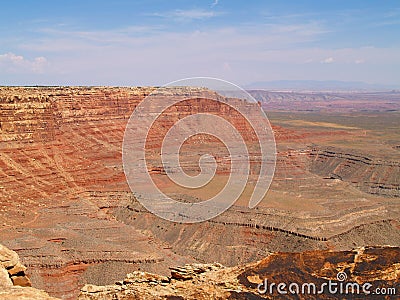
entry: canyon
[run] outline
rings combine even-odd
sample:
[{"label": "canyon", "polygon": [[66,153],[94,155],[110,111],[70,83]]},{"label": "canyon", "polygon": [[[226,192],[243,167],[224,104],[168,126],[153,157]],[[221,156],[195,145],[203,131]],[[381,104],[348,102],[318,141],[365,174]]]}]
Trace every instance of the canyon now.
[{"label": "canyon", "polygon": [[[123,170],[122,157],[122,143],[126,125],[136,106],[154,91],[155,87],[0,87],[0,229],[1,243],[16,252],[25,266],[33,286],[46,291],[52,296],[67,299],[76,299],[82,287],[81,299],[93,299],[86,284],[100,286],[113,285],[129,274],[155,273],[159,276],[170,276],[170,269],[185,265],[219,263],[226,266],[205,272],[204,276],[217,276],[221,282],[230,273],[237,278],[229,277],[249,293],[255,294],[254,283],[247,279],[257,271],[261,277],[267,276],[266,271],[286,269],[304,258],[321,257],[316,270],[297,273],[310,279],[312,272],[323,272],[322,262],[330,252],[345,264],[357,263],[353,255],[361,251],[389,259],[383,267],[377,263],[376,270],[390,270],[390,286],[398,285],[400,232],[399,203],[400,190],[399,97],[396,93],[388,95],[313,96],[290,95],[275,92],[272,98],[261,91],[251,92],[267,113],[274,132],[277,150],[275,175],[268,193],[256,208],[248,209],[247,204],[257,174],[259,157],[253,133],[246,122],[223,104],[206,101],[213,91],[202,88],[182,87],[171,89],[169,93],[184,93],[189,99],[168,110],[148,135],[148,155],[152,177],[171,197],[184,202],[207,200],[226,181],[229,163],[221,160],[227,154],[219,142],[208,138],[205,149],[199,146],[205,137],[192,138],[181,150],[189,173],[198,173],[198,166],[192,163],[198,154],[211,149],[219,160],[218,178],[204,191],[179,189],[168,181],[159,161],[160,138],[174,122],[192,113],[205,112],[222,115],[242,132],[246,143],[253,149],[250,180],[243,194],[234,205],[221,215],[202,223],[190,224],[175,223],[158,218],[143,207],[129,189]],[[222,298],[237,293],[219,290]],[[269,261],[276,255],[280,254],[279,263]],[[330,101],[341,103],[336,110]],[[291,278],[288,271],[278,276]],[[108,293],[108,288],[98,290]],[[239,294],[231,299],[241,299]]]}]

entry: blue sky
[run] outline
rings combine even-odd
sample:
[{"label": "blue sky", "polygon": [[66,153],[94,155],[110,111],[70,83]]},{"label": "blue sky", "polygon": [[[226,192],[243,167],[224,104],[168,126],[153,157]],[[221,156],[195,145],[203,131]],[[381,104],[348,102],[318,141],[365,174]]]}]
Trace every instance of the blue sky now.
[{"label": "blue sky", "polygon": [[0,12],[0,85],[33,85],[37,84],[74,85],[162,85],[171,81],[187,77],[206,76],[221,78],[242,85],[260,81],[281,80],[326,80],[359,81],[400,86],[400,1],[329,1],[237,1],[233,0],[189,1],[130,1],[126,0],[104,1],[15,0],[2,2]]}]

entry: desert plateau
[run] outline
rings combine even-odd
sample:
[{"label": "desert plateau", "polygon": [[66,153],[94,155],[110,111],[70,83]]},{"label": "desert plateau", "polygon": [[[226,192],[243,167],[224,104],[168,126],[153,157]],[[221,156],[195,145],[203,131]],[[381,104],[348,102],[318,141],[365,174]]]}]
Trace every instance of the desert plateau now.
[{"label": "desert plateau", "polygon": [[[388,272],[393,286],[398,286],[400,230],[399,215],[399,119],[400,93],[369,94],[355,93],[337,95],[306,93],[296,95],[251,91],[268,115],[275,135],[277,154],[275,175],[268,194],[255,209],[249,209],[245,202],[247,189],[235,204],[220,216],[202,223],[183,224],[162,220],[142,207],[129,189],[123,170],[121,153],[124,130],[130,115],[137,105],[154,88],[82,87],[2,87],[0,91],[1,107],[1,214],[1,243],[18,254],[34,287],[44,290],[52,296],[67,299],[98,299],[86,284],[101,286],[114,284],[129,274],[158,274],[167,278],[172,268],[193,264],[210,264],[218,263],[214,275],[223,281],[230,267],[239,279],[228,279],[255,296],[254,284],[243,275],[262,271],[266,263],[272,273],[286,269],[291,275],[292,264],[299,271],[319,279],[324,270],[321,264],[332,255],[339,257],[331,262],[337,273],[348,268],[335,260],[342,260],[351,267],[353,275],[365,281],[376,272]],[[207,106],[204,98],[213,91],[187,87],[192,99],[181,103],[158,122],[148,138],[152,150],[160,146],[158,135],[165,131],[165,125],[194,112],[209,111],[228,115],[238,128],[246,129],[246,124],[226,113],[222,105]],[[209,194],[177,190],[165,180],[167,176],[154,159],[154,165],[149,168],[165,190],[181,201],[203,200]],[[195,299],[193,290],[186,295],[179,289],[190,290],[191,278],[161,295],[166,298],[176,294],[183,299]],[[241,299],[235,288],[206,286],[202,292],[205,296],[216,289],[222,298],[229,294],[235,299]],[[374,252],[369,256],[369,269],[356,270],[361,262],[354,258],[347,262],[346,257],[363,249],[363,253]],[[182,156],[190,158],[195,151],[203,151],[194,138],[183,148]],[[211,182],[211,191],[224,182],[226,170],[222,167],[217,171],[218,179]],[[310,269],[298,261],[304,256],[321,261]],[[122,293],[120,299],[132,299],[119,289],[105,289],[104,293]],[[151,293],[141,280],[134,284],[133,293],[143,289]],[[219,152],[218,141],[208,140],[215,152]],[[196,163],[186,163],[189,172],[196,172]],[[378,258],[391,252],[385,263]],[[278,259],[276,265],[268,262],[272,259]],[[393,102],[390,109],[385,105]]]}]

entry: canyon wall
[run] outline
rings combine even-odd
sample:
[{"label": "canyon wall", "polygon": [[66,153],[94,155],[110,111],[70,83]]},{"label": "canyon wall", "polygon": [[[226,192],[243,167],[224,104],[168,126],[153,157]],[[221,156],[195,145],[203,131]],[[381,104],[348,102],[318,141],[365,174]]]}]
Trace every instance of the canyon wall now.
[{"label": "canyon wall", "polygon": [[[98,285],[111,284],[128,273],[145,271],[167,275],[170,268],[189,263],[211,263],[215,261],[231,266],[253,262],[268,256],[270,252],[302,252],[307,250],[348,249],[366,245],[400,245],[398,204],[393,200],[398,193],[398,165],[337,150],[330,153],[321,147],[310,150],[307,143],[333,139],[348,132],[316,131],[304,131],[273,125],[279,152],[274,180],[266,197],[255,210],[248,209],[246,199],[241,199],[227,212],[215,219],[199,224],[179,224],[161,220],[143,208],[130,191],[123,171],[121,148],[125,128],[133,109],[155,88],[65,87],[34,87],[28,88],[0,87],[0,226],[1,242],[20,255],[22,263],[28,267],[33,285],[63,299],[75,299],[81,286],[87,283]],[[256,140],[247,123],[226,106],[204,101],[210,91],[202,89],[187,89],[187,95],[193,99],[170,109],[149,136],[151,159],[157,156],[155,151],[160,145],[160,135],[175,121],[194,112],[208,112],[222,115],[243,131],[245,140],[250,143]],[[153,176],[158,176],[166,188],[170,188],[162,168],[154,158]],[[175,196],[184,202],[197,197],[182,193]],[[257,155],[253,155],[252,172],[257,174]],[[190,154],[199,147],[195,143],[193,148],[187,148],[185,154]],[[226,166],[219,169],[219,174],[226,175]]]},{"label": "canyon wall", "polygon": [[0,106],[1,111],[0,120],[1,128],[2,132],[1,137],[2,142],[10,141],[35,142],[48,142],[54,140],[57,133],[61,126],[71,123],[86,123],[96,121],[128,118],[136,106],[146,95],[152,91],[152,88],[101,88],[79,87],[75,88],[71,87],[25,88],[1,87],[0,90],[1,97]]}]

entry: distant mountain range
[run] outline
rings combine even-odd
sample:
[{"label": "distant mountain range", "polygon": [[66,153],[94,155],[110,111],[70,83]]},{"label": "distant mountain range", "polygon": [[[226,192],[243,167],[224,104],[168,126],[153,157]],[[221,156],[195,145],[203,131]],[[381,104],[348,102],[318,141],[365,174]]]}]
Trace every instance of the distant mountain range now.
[{"label": "distant mountain range", "polygon": [[358,81],[328,81],[306,80],[277,80],[279,81],[274,81],[256,82],[245,85],[245,89],[257,89],[280,90],[293,90],[297,91],[301,90],[316,91],[381,91],[396,90],[400,90],[400,85],[396,86],[392,85],[372,84],[367,83]]}]

